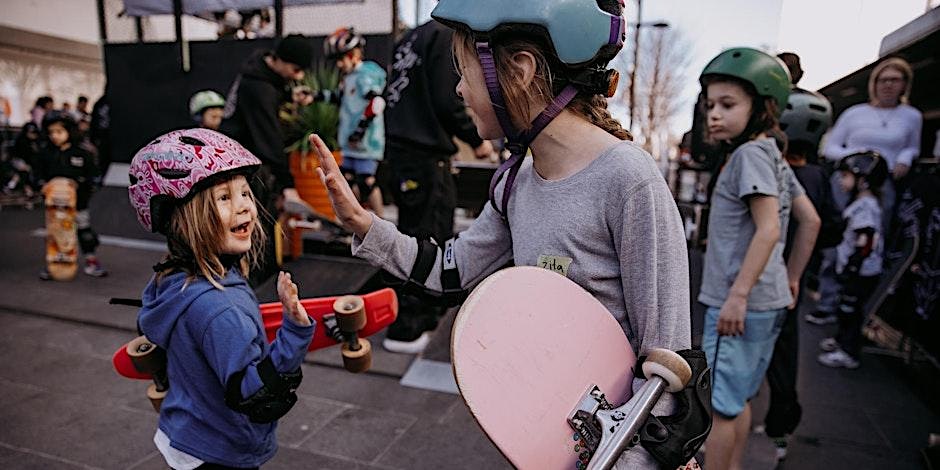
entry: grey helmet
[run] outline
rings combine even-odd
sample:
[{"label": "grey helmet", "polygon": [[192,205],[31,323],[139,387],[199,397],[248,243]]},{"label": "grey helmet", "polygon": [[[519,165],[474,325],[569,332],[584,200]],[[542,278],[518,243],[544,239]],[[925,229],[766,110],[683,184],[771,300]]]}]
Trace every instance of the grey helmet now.
[{"label": "grey helmet", "polygon": [[808,90],[794,89],[789,96],[786,106],[780,118],[780,128],[786,133],[789,142],[801,141],[808,142],[814,146],[818,146],[822,137],[832,125],[832,107],[829,101],[822,95]]}]

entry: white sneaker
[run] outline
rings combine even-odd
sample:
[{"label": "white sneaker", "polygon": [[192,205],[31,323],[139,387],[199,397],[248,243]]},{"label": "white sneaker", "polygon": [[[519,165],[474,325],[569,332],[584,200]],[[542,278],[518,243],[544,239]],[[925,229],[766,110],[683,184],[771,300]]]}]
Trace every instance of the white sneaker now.
[{"label": "white sneaker", "polygon": [[805,321],[817,325],[825,325],[837,323],[838,319],[836,315],[831,313],[818,312],[814,313],[811,313],[804,316]]},{"label": "white sneaker", "polygon": [[818,361],[822,364],[828,367],[837,368],[855,369],[859,367],[859,361],[853,358],[841,349],[837,349],[833,351],[825,353],[818,356]]},{"label": "white sneaker", "polygon": [[828,337],[820,341],[819,346],[820,349],[825,352],[832,352],[841,349],[841,347],[837,341],[834,337]]},{"label": "white sneaker", "polygon": [[786,459],[787,454],[787,450],[789,439],[789,435],[784,437],[776,438],[770,438],[775,447],[775,455],[777,462],[782,461]]},{"label": "white sneaker", "polygon": [[402,341],[390,339],[388,338],[384,339],[382,344],[385,349],[391,352],[405,354],[419,354],[426,348],[430,340],[430,332],[424,332],[416,339],[412,341]]}]

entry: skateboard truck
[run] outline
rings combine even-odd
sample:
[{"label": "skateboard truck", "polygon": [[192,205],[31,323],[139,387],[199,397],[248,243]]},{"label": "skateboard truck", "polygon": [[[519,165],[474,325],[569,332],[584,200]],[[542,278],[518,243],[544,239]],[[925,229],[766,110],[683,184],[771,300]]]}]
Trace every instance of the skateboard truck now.
[{"label": "skateboard truck", "polygon": [[159,413],[161,406],[169,387],[169,381],[166,371],[167,360],[165,350],[153,343],[145,336],[139,336],[127,344],[126,350],[134,366],[139,372],[151,374],[153,379],[147,390],[147,395],[155,411]]},{"label": "skateboard truck", "polygon": [[663,349],[652,349],[642,367],[644,373],[649,379],[632,398],[616,409],[610,404],[598,386],[592,384],[569,415],[568,423],[576,432],[574,437],[578,444],[574,447],[579,454],[578,469],[608,469],[612,467],[623,452],[639,443],[639,432],[653,408],[663,393],[667,391],[674,393],[684,388],[693,374],[689,365],[681,356],[672,351]]}]

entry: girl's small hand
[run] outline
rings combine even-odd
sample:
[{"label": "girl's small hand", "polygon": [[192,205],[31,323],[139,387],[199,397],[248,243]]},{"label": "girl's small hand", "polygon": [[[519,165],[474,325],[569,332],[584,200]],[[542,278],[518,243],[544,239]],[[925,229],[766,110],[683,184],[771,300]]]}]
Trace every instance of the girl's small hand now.
[{"label": "girl's small hand", "polygon": [[298,289],[295,283],[292,282],[290,274],[282,271],[278,273],[277,288],[278,296],[283,306],[285,316],[289,317],[291,321],[300,326],[310,326],[311,322],[304,307],[300,302],[298,296]]},{"label": "girl's small hand", "polygon": [[319,160],[317,171],[323,184],[327,188],[330,201],[340,223],[357,235],[360,239],[364,238],[372,223],[372,215],[361,206],[345,178],[342,174],[330,150],[317,134],[312,134],[309,139],[311,147],[315,149]]},{"label": "girl's small hand", "polygon": [[736,336],[744,334],[747,299],[746,297],[734,295],[730,295],[727,299],[720,310],[717,325],[717,331],[719,335],[723,335]]}]

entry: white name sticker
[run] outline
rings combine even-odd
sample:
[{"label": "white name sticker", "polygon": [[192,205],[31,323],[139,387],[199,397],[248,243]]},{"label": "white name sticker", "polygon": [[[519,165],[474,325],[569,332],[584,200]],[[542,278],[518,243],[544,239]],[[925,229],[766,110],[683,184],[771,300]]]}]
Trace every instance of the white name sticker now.
[{"label": "white name sticker", "polygon": [[559,256],[545,255],[540,255],[536,264],[540,267],[554,271],[567,277],[569,268],[573,258]]}]

